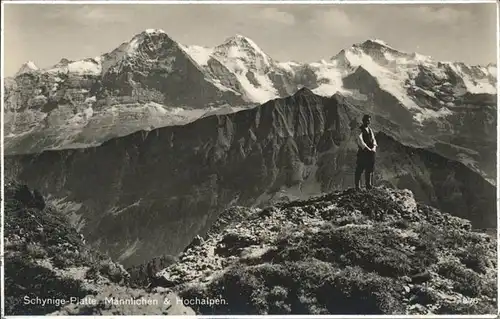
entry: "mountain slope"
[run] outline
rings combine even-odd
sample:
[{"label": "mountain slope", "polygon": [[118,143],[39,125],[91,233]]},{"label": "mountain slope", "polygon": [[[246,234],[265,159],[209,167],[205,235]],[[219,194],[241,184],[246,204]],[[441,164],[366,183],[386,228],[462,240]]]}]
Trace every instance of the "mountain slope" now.
[{"label": "mountain slope", "polygon": [[[165,299],[175,300],[176,296],[168,289],[143,290],[130,288],[128,284],[129,275],[122,266],[93,251],[86,243],[82,235],[72,227],[58,209],[47,203],[38,191],[32,191],[24,185],[8,182],[6,186],[5,219],[5,314],[10,315],[134,315],[192,314],[192,310],[174,303],[170,306],[163,303]],[[157,300],[158,304],[148,305],[123,305],[111,303],[112,299],[121,301],[131,299],[141,301],[141,299]]]},{"label": "mountain slope", "polygon": [[205,315],[218,314],[386,314],[483,314],[496,312],[496,242],[493,236],[470,231],[471,226],[468,221],[442,213],[433,208],[417,203],[410,191],[379,188],[369,192],[341,191],[303,201],[296,201],[256,210],[242,207],[235,207],[223,213],[203,238],[196,238],[180,256],[180,261],[159,272],[158,284],[172,288],[186,298],[219,298],[226,302],[222,305],[196,307],[197,313]]},{"label": "mountain slope", "polygon": [[261,49],[252,40],[240,35],[229,38],[218,46],[207,48],[179,44],[161,30],[145,30],[111,52],[98,57],[75,61],[64,59],[52,68],[39,70],[29,62],[17,76],[6,81],[5,103],[6,107],[6,150],[8,154],[33,153],[48,149],[74,148],[99,145],[107,140],[135,132],[164,126],[186,124],[212,111],[230,113],[236,110],[295,94],[300,88],[305,87],[322,96],[329,97],[338,92],[345,96],[353,103],[406,129],[416,142],[423,135],[434,144],[434,151],[447,158],[461,162],[477,172],[493,184],[496,177],[496,161],[492,149],[496,148],[496,65],[472,66],[457,62],[440,62],[419,54],[402,52],[379,40],[368,40],[345,49],[330,59],[312,63],[280,62],[274,60]]},{"label": "mountain slope", "polygon": [[[183,249],[196,234],[203,234],[217,217],[219,211],[235,204],[249,206],[258,205],[286,199],[298,199],[321,193],[352,186],[356,150],[355,137],[363,109],[339,95],[329,98],[318,96],[309,90],[303,89],[291,97],[273,100],[258,107],[232,114],[210,116],[182,126],[167,127],[147,132],[143,131],[109,141],[98,147],[72,150],[47,151],[37,155],[7,156],[6,161],[6,173],[38,189],[57,205],[65,205],[65,211],[95,247],[128,265],[138,263],[165,254],[175,255]],[[496,228],[495,188],[478,174],[463,164],[446,158],[428,149],[405,145],[432,143],[430,139],[416,134],[380,116],[375,116],[374,125],[379,143],[376,182],[414,190],[418,200],[431,204],[449,213],[470,219],[475,228]]]}]

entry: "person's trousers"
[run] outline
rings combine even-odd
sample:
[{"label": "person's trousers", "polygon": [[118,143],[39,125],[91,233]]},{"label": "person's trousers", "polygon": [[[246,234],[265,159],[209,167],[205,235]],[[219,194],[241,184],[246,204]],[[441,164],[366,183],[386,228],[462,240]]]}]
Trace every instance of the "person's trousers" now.
[{"label": "person's trousers", "polygon": [[375,152],[367,150],[358,150],[357,157],[355,175],[355,185],[356,189],[360,189],[361,185],[361,176],[364,171],[365,174],[365,185],[367,189],[372,189],[372,179],[375,163]]}]

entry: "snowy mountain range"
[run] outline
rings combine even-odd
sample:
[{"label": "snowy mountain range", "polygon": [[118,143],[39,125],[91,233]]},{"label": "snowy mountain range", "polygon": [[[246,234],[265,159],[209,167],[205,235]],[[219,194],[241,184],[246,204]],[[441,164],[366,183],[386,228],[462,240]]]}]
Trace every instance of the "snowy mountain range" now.
[{"label": "snowy mountain range", "polygon": [[369,40],[346,49],[329,59],[313,63],[277,62],[261,50],[252,40],[240,35],[229,38],[220,45],[213,48],[183,45],[173,40],[163,30],[151,29],[138,34],[111,52],[97,57],[76,61],[62,60],[51,68],[40,69],[31,61],[25,63],[13,78],[6,79],[5,109],[6,131],[6,153],[36,152],[46,149],[97,145],[113,137],[173,124],[184,124],[220,108],[230,111],[254,106],[276,98],[292,95],[302,87],[307,87],[318,95],[331,96],[337,92],[374,108],[374,96],[380,93],[390,100],[382,111],[393,113],[390,109],[395,105],[407,112],[409,121],[419,125],[440,122],[469,100],[496,95],[496,65],[470,66],[457,62],[439,62],[417,53],[407,53],[396,50],[381,40]]},{"label": "snowy mountain range", "polygon": [[[342,51],[328,60],[323,60],[315,63],[277,62],[260,49],[251,39],[239,35],[229,38],[220,45],[213,48],[181,45],[173,40],[162,30],[149,29],[137,35],[111,52],[98,57],[75,61],[64,59],[54,66],[39,72],[53,74],[70,74],[78,76],[99,76],[108,81],[118,75],[130,74],[138,76],[137,70],[130,70],[135,67],[141,68],[152,76],[159,72],[165,78],[172,77],[184,68],[177,68],[179,63],[190,63],[203,74],[204,80],[223,92],[230,92],[248,103],[263,103],[271,99],[292,94],[301,86],[307,86],[319,95],[330,96],[337,92],[352,94],[352,90],[344,87],[342,79],[355,71],[358,67],[362,67],[379,80],[381,87],[405,102],[418,113],[426,113],[419,106],[405,99],[407,86],[415,85],[413,80],[422,72],[422,68],[431,72],[439,79],[443,80],[453,76],[459,77],[463,91],[478,94],[483,93],[496,94],[496,65],[480,66],[470,66],[456,62],[438,62],[417,53],[407,53],[396,50],[381,40],[369,40]],[[17,75],[39,71],[38,67],[30,60],[22,66]],[[311,86],[305,78],[308,73],[314,74],[316,84]],[[133,79],[122,79],[132,85]],[[201,101],[203,106],[214,101]],[[289,83],[280,83],[280,79],[287,79]],[[431,114],[421,114],[424,118]]]},{"label": "snowy mountain range", "polygon": [[7,154],[33,153],[49,149],[78,148],[99,145],[107,140],[142,130],[149,130],[164,126],[185,124],[208,115],[230,113],[254,107],[267,101],[292,95],[305,86],[317,95],[328,97],[337,93],[369,112],[384,117],[399,126],[403,132],[397,138],[408,145],[435,148],[437,152],[449,158],[458,160],[472,168],[494,183],[496,171],[493,153],[496,141],[496,98],[497,66],[493,64],[485,66],[470,66],[460,62],[441,62],[420,54],[402,52],[379,40],[368,40],[345,49],[329,59],[313,63],[278,62],[264,52],[251,39],[237,35],[212,48],[182,45],[171,38],[163,30],[151,29],[138,34],[112,51],[97,57],[74,61],[64,59],[50,68],[40,69],[31,61],[25,63],[14,77],[5,80],[5,149]]}]

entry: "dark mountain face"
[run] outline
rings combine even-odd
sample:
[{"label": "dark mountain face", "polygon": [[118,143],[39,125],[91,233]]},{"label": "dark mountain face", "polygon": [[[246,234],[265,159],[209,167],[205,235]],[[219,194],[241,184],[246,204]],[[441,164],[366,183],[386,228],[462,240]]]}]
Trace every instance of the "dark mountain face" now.
[{"label": "dark mountain face", "polygon": [[[363,111],[339,95],[329,98],[316,96],[307,88],[290,97],[271,101],[259,107],[228,115],[211,116],[183,126],[166,127],[149,132],[141,131],[124,137],[111,140],[98,147],[74,150],[48,151],[35,155],[10,156],[6,158],[6,174],[17,178],[50,197],[54,204],[64,208],[92,244],[127,265],[140,263],[152,257],[167,254],[175,255],[183,249],[196,234],[204,233],[223,209],[236,204],[249,206],[263,204],[277,200],[304,198],[318,193],[352,186],[356,149],[354,137],[358,131],[358,123]],[[417,139],[404,128],[384,118],[375,116],[373,125],[379,141],[376,182],[411,189],[418,199],[456,215],[470,219],[474,227],[496,227],[495,187],[463,164],[447,159],[432,151],[402,145],[398,140]]]},{"label": "dark mountain face", "polygon": [[146,101],[153,101],[167,105],[183,105],[191,107],[205,107],[208,101],[216,102],[218,101],[237,105],[244,102],[235,92],[221,91],[212,83],[206,81],[203,71],[185,52],[182,48],[165,33],[151,33],[143,32],[131,41],[129,50],[134,52],[118,63],[109,68],[103,76],[102,83],[105,92],[112,95],[123,96]]},{"label": "dark mountain face", "polygon": [[368,110],[387,118],[391,121],[397,123],[401,126],[406,128],[415,127],[415,122],[412,113],[394,96],[388,92],[380,88],[377,82],[377,79],[364,68],[360,66],[351,74],[343,79],[344,87],[351,89],[358,89],[360,93],[370,97],[369,101],[366,106]]}]

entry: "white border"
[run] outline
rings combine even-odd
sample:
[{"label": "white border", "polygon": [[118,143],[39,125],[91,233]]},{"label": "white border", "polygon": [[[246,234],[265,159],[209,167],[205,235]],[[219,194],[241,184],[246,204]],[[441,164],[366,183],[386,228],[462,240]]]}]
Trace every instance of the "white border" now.
[{"label": "white border", "polygon": [[0,242],[0,254],[1,262],[0,260],[1,267],[0,276],[1,312],[0,314],[3,318],[5,311],[4,284],[4,213],[4,149],[3,145],[4,137],[4,32],[4,4],[2,1],[1,6],[1,35],[0,33],[1,41],[1,67],[2,73],[0,79],[1,91],[1,101],[0,140],[0,157],[1,155],[0,161],[1,179],[0,184],[1,188],[0,192],[1,208],[0,218],[1,222],[0,229],[1,229],[0,234],[1,237]]},{"label": "white border", "polygon": [[499,185],[500,177],[500,129],[498,121],[500,117],[499,116],[498,108],[500,105],[499,85],[500,71],[499,69],[500,65],[500,4],[497,3],[497,25],[497,59],[496,63],[497,69],[497,314],[500,314],[500,273],[499,269],[500,265],[500,204],[500,189]]},{"label": "white border", "polygon": [[136,1],[132,0],[73,0],[55,0],[2,0],[3,3],[14,4],[105,4],[109,5],[118,4],[200,4],[271,4],[275,5],[286,4],[363,4],[384,4],[388,5],[397,4],[458,4],[491,3],[496,3],[496,0],[417,0],[413,1],[405,0],[326,0],[322,1],[314,0],[232,0],[175,0],[168,1],[162,0],[157,1],[151,0]]},{"label": "white border", "polygon": [[[1,188],[0,192],[1,200],[0,217],[1,223],[0,227],[1,231],[0,248],[1,268],[0,275],[1,317],[6,318],[4,314],[5,309],[4,286],[4,207],[4,152],[3,148],[4,134],[4,110],[3,106],[4,90],[4,4],[105,4],[109,5],[116,4],[241,4],[271,4],[275,5],[284,4],[377,4],[451,4],[496,3],[497,23],[497,109],[500,104],[499,86],[500,72],[500,4],[495,0],[417,0],[413,1],[395,0],[329,0],[321,1],[313,0],[309,1],[299,0],[214,0],[154,1],[148,0],[138,1],[110,0],[106,1],[100,0],[73,1],[63,0],[54,1],[32,0],[2,0],[1,7],[1,66],[2,74],[0,78],[1,92],[1,111],[2,118],[0,125],[0,146]],[[447,318],[451,319],[460,318],[500,318],[500,273],[497,268],[497,314],[487,315],[210,315],[182,316],[173,315],[163,316],[75,316],[79,319],[87,319],[99,317],[141,318],[147,317],[156,318],[235,318],[271,318],[275,319],[292,318],[397,318]],[[497,267],[500,266],[500,190],[499,184],[500,180],[500,129],[498,122],[500,116],[497,111],[497,240]],[[11,318],[47,318],[47,316],[7,316]],[[59,316],[49,316],[50,317],[61,317]]]}]

